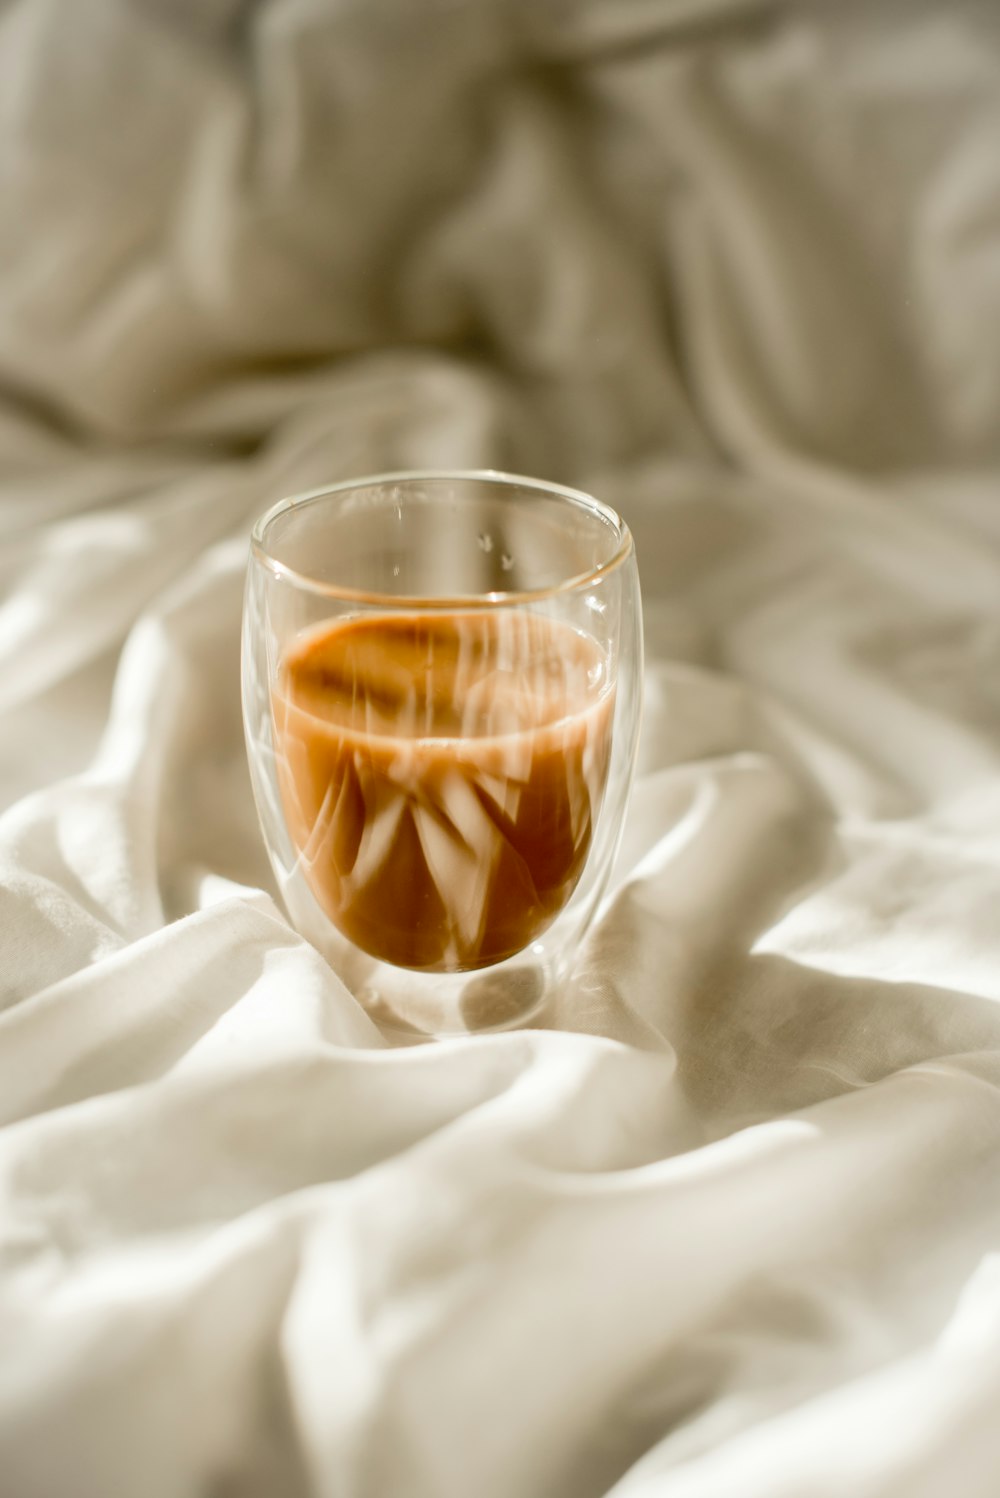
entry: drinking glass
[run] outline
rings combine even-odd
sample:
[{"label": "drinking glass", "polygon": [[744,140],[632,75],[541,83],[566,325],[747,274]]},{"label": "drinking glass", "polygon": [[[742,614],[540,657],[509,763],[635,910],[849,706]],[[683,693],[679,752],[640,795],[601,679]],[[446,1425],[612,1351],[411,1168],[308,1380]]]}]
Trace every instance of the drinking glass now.
[{"label": "drinking glass", "polygon": [[569,967],[611,875],[633,773],[641,704],[642,640],[638,576],[630,531],[611,507],[581,492],[537,480],[492,472],[411,472],[363,478],[279,502],[253,528],[244,610],[242,661],[244,719],[251,775],[263,835],[292,923],[315,945],[383,1028],[399,1035],[440,1035],[506,1028],[531,1018]]}]

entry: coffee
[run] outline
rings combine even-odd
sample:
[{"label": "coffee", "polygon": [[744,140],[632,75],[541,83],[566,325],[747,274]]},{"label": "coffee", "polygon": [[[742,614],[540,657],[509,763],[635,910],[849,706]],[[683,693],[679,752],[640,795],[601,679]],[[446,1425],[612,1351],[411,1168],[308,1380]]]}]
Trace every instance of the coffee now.
[{"label": "coffee", "polygon": [[319,905],[339,930],[364,952],[399,966],[429,971],[459,971],[493,964],[526,948],[558,915],[576,887],[586,859],[607,776],[614,695],[605,656],[590,635],[530,612],[480,611],[349,617],[309,632],[297,640],[280,663],[272,701],[279,786],[287,824],[305,878]]}]

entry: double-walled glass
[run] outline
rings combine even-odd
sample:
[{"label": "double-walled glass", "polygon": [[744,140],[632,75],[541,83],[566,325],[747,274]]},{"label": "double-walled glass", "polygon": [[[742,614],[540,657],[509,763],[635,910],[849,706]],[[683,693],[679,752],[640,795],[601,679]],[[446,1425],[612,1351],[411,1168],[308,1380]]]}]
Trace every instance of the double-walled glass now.
[{"label": "double-walled glass", "polygon": [[291,918],[386,1029],[402,1033],[443,1034],[504,1027],[526,1021],[566,971],[610,875],[632,777],[640,714],[642,647],[638,578],[631,535],[614,510],[585,494],[522,477],[474,472],[394,474],[363,479],[281,502],[260,519],[253,531],[244,613],[243,700],[250,767],[263,834]]}]

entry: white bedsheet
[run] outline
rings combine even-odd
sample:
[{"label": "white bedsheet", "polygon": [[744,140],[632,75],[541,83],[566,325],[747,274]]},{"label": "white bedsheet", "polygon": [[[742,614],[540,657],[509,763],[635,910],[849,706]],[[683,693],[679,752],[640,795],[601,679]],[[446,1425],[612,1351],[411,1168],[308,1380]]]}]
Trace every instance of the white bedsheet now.
[{"label": "white bedsheet", "polygon": [[[822,1498],[993,1498],[1000,1489],[1000,136],[1000,15],[975,1],[756,4],[751,0],[442,0],[7,0],[0,14],[0,1485],[1,1498]],[[581,483],[623,508],[639,540],[649,659],[641,769],[612,897],[574,976],[538,1029],[394,1051],[276,906],[250,797],[238,711],[238,629],[248,526],[280,494],[356,473],[409,466],[496,466]]]}]

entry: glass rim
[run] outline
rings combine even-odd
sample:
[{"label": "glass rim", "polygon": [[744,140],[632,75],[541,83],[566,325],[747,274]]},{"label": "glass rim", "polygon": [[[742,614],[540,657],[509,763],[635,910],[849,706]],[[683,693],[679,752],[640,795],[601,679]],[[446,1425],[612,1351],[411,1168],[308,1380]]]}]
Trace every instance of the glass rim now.
[{"label": "glass rim", "polygon": [[[337,600],[380,606],[386,609],[513,606],[526,602],[536,602],[578,591],[610,575],[633,554],[634,542],[627,524],[613,507],[584,491],[545,480],[492,469],[417,469],[386,472],[358,477],[298,493],[278,500],[258,517],[251,530],[251,555],[274,575],[308,591]],[[494,590],[478,593],[411,595],[385,593],[325,582],[278,560],[267,548],[266,534],[273,522],[290,511],[327,497],[378,486],[417,481],[444,481],[448,480],[485,482],[502,489],[517,486],[568,501],[600,519],[617,533],[618,544],[609,558],[594,567],[543,588],[526,590]]]}]

